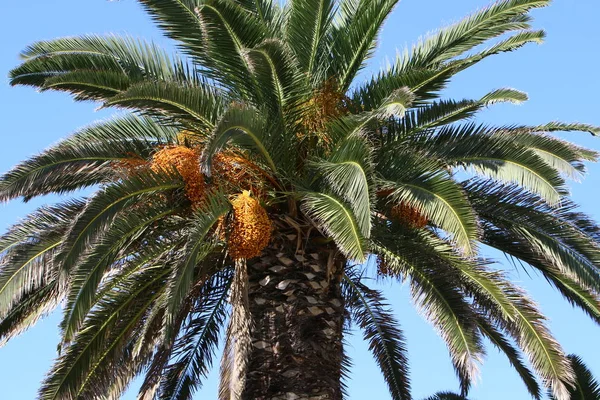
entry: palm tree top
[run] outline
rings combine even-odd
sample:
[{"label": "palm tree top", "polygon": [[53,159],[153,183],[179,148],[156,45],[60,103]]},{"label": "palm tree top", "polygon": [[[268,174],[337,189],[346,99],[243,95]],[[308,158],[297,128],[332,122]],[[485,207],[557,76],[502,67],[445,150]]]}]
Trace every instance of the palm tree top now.
[{"label": "palm tree top", "polygon": [[[78,101],[91,101],[132,112],[91,125],[0,176],[0,202],[97,187],[90,197],[41,208],[0,238],[0,337],[8,341],[61,302],[65,304],[61,354],[40,390],[40,399],[113,398],[136,376],[145,372],[140,398],[189,399],[211,365],[220,330],[227,320],[229,299],[232,309],[225,348],[222,396],[236,398],[254,381],[247,373],[255,356],[241,357],[266,343],[249,337],[257,333],[255,309],[271,286],[301,285],[292,266],[297,262],[307,279],[324,278],[299,287],[319,291],[344,312],[328,306],[307,311],[336,327],[324,340],[341,333],[344,314],[361,327],[395,399],[411,399],[404,336],[380,292],[365,285],[373,264],[380,279],[408,281],[414,301],[445,341],[465,395],[485,355],[484,338],[505,353],[534,398],[541,398],[541,382],[560,400],[566,399],[578,373],[545,324],[545,319],[529,296],[486,258],[483,249],[490,246],[540,272],[568,301],[584,310],[594,321],[600,321],[600,228],[569,200],[567,180],[583,176],[586,162],[598,160],[598,153],[552,136],[558,131],[600,132],[589,124],[552,122],[535,126],[515,125],[494,126],[473,122],[478,112],[499,103],[522,103],[528,95],[512,88],[494,89],[479,99],[443,100],[442,93],[454,76],[489,57],[543,41],[545,33],[531,28],[529,11],[549,5],[549,0],[499,0],[455,24],[424,38],[364,83],[355,79],[373,54],[380,30],[398,0],[291,0],[282,5],[273,0],[138,0],[167,37],[178,42],[175,56],[153,43],[127,37],[89,35],[36,42],[22,52],[23,62],[10,72],[10,84],[67,92]],[[281,281],[255,277],[272,268]],[[326,320],[329,308],[340,319]],[[342,376],[342,356],[336,372]]]}]

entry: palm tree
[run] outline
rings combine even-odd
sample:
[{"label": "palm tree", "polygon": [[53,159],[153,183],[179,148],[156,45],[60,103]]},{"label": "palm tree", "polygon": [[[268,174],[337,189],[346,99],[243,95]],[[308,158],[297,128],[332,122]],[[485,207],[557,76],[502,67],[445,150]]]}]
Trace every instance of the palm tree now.
[{"label": "palm tree", "polygon": [[569,200],[565,179],[580,177],[597,153],[550,136],[551,131],[599,131],[590,125],[555,122],[537,126],[487,126],[468,121],[480,110],[499,102],[522,103],[528,96],[513,89],[498,89],[477,100],[442,100],[441,93],[453,76],[489,57],[544,40],[544,32],[531,30],[528,11],[548,5],[549,0],[502,0],[423,40],[366,83],[354,82],[373,51],[381,27],[398,0],[289,0],[283,7],[273,0],[139,0],[166,35],[178,42],[180,55],[170,55],[151,42],[115,36],[83,36],[36,42],[22,53],[23,63],[10,72],[11,84],[69,92],[76,99],[134,111],[83,129],[0,177],[0,201],[96,188],[92,195],[41,208],[0,236],[0,336],[5,342],[63,303],[59,356],[39,391],[40,399],[116,399],[137,375],[144,375],[139,399],[189,399],[207,374],[224,330],[220,399],[342,399],[347,363],[342,336],[352,321],[362,329],[394,399],[411,399],[404,337],[381,292],[368,286],[371,277],[408,283],[414,300],[447,344],[464,395],[485,353],[482,341],[486,337],[507,356],[535,399],[542,395],[536,375],[561,400],[567,399],[576,373],[530,297],[482,255],[483,245],[495,248],[539,272],[572,303],[600,322],[600,228]]}]

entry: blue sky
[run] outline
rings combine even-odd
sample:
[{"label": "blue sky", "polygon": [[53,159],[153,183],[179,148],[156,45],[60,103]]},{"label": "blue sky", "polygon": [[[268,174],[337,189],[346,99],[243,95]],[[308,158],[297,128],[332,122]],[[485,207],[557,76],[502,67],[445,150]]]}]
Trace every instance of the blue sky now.
[{"label": "blue sky", "polygon": [[[110,111],[95,112],[96,104],[75,103],[65,95],[56,93],[39,94],[29,88],[8,86],[6,75],[18,62],[18,53],[32,41],[88,33],[123,33],[150,38],[166,46],[173,45],[161,36],[134,0],[111,1],[103,0],[31,0],[27,1],[3,1],[0,7],[0,76],[0,106],[2,144],[0,148],[0,172],[4,172],[21,160],[38,152],[78,128],[109,115]],[[534,12],[536,27],[547,29],[548,37],[544,45],[526,47],[518,52],[490,59],[456,78],[444,96],[455,98],[478,98],[493,88],[513,87],[529,93],[531,100],[520,106],[501,105],[485,111],[478,118],[483,122],[502,124],[518,123],[535,124],[556,120],[584,122],[600,125],[599,101],[600,79],[597,73],[600,45],[597,27],[600,5],[599,0],[555,0],[552,7]],[[414,398],[419,399],[440,390],[457,390],[458,386],[444,345],[435,332],[412,307],[406,286],[395,285],[384,288],[407,336]],[[0,399],[33,400],[40,381],[56,354],[58,316],[56,312],[28,332],[0,349]],[[388,21],[375,57],[363,77],[392,61],[397,50],[411,44],[420,36],[441,26],[450,24],[470,12],[486,5],[489,0],[403,0]],[[500,255],[493,254],[511,273],[512,277],[532,294],[550,320],[548,324],[567,352],[580,354],[596,374],[600,375],[600,348],[597,344],[600,330],[579,311],[573,309],[536,274],[531,276],[516,270]],[[481,378],[470,395],[474,400],[529,399],[524,387],[503,356],[489,346],[488,356],[481,370]],[[356,337],[350,339],[348,349],[354,364],[349,383],[350,400],[371,399],[389,399],[382,379],[364,344]],[[572,183],[573,198],[584,211],[600,220],[600,211],[597,207],[600,182],[600,165],[590,165],[588,177],[581,183]],[[57,199],[52,197],[26,203],[14,202],[0,206],[0,231],[5,229],[37,206]],[[600,150],[600,139],[583,134],[560,135],[576,143]],[[215,399],[217,378],[213,372],[195,399]],[[132,390],[123,399],[130,400],[136,398]]]}]

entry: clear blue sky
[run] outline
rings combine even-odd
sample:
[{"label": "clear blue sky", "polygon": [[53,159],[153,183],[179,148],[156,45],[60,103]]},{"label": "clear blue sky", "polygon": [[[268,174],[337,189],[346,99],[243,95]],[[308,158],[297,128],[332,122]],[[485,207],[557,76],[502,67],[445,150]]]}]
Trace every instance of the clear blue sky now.
[{"label": "clear blue sky", "polygon": [[[4,172],[21,160],[40,151],[79,127],[109,115],[108,111],[94,112],[96,105],[88,103],[74,103],[66,95],[55,93],[40,94],[26,87],[9,88],[5,74],[18,63],[18,52],[35,40],[89,33],[124,33],[155,39],[158,43],[171,46],[154,27],[134,0],[111,1],[103,0],[41,0],[15,1],[3,0],[0,6],[0,76],[0,107],[2,144],[0,148],[0,172]],[[493,58],[458,77],[446,93],[447,98],[478,98],[489,90],[501,87],[513,87],[530,93],[530,101],[520,106],[498,106],[481,114],[480,120],[499,124],[516,123],[536,124],[554,120],[586,122],[600,125],[599,101],[600,81],[598,70],[600,39],[597,29],[600,7],[599,0],[555,0],[552,7],[534,12],[536,26],[548,30],[548,39],[544,45],[526,47],[518,52]],[[408,339],[414,399],[420,399],[438,390],[457,390],[458,386],[445,347],[434,331],[411,307],[407,286],[385,287]],[[33,400],[40,381],[56,354],[58,314],[54,313],[24,335],[0,349],[0,400]],[[370,72],[375,71],[395,56],[396,50],[412,43],[421,35],[453,22],[470,12],[486,5],[489,0],[403,0],[389,19]],[[549,319],[551,328],[567,352],[580,354],[596,374],[600,375],[600,347],[597,343],[600,330],[579,311],[574,310],[537,275],[528,276],[506,264],[516,282],[520,282],[534,296]],[[489,353],[471,397],[478,400],[529,399],[526,390],[503,356],[489,346]],[[348,349],[354,363],[349,385],[350,399],[389,399],[382,379],[364,344],[356,337],[350,339]],[[600,182],[600,165],[591,165],[584,183],[572,185],[573,196],[585,212],[600,220],[600,211],[597,207]],[[26,204],[15,202],[0,206],[0,231],[4,229],[38,205],[56,198],[46,198]],[[213,372],[202,391],[195,395],[197,399],[216,399],[216,376]],[[600,138],[592,138],[583,134],[572,134],[564,138],[600,150]],[[123,399],[130,400],[136,398],[132,390]],[[507,262],[501,256],[495,255],[499,261]]]}]

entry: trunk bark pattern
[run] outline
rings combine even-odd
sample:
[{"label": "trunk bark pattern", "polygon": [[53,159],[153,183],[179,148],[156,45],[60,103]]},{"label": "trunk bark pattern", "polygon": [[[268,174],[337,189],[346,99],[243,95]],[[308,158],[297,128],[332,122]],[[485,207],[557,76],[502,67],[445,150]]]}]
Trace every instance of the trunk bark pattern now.
[{"label": "trunk bark pattern", "polygon": [[344,263],[344,259],[332,257],[333,251],[326,247],[296,251],[296,243],[286,241],[278,245],[272,245],[263,251],[263,256],[248,262],[249,284],[249,306],[253,321],[252,342],[248,363],[248,370],[242,400],[293,400],[298,399],[321,400],[341,400],[342,334],[344,319],[344,309],[340,286],[340,277]]}]

